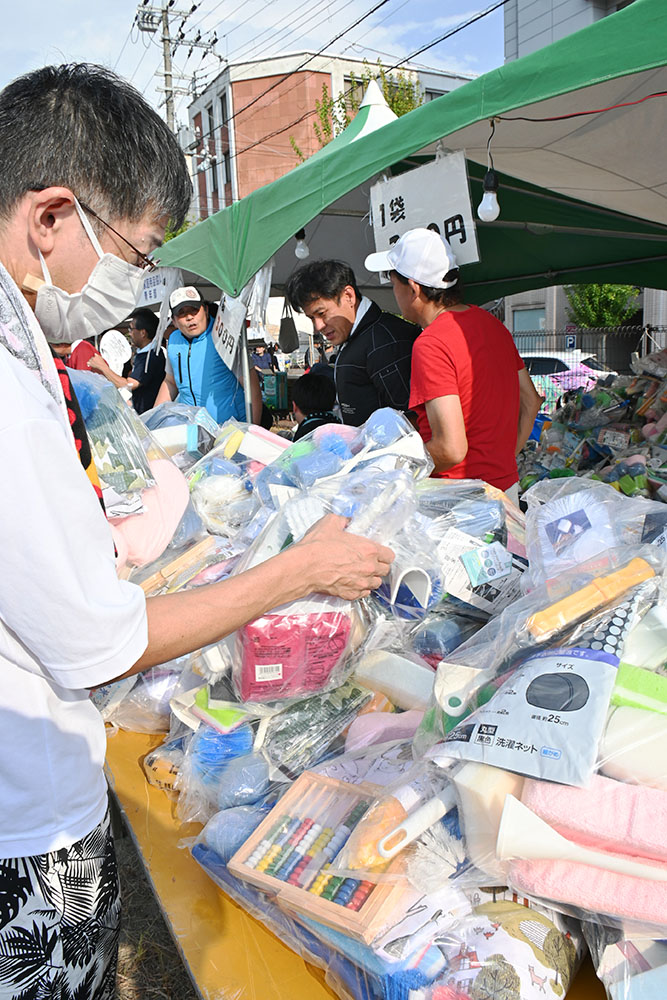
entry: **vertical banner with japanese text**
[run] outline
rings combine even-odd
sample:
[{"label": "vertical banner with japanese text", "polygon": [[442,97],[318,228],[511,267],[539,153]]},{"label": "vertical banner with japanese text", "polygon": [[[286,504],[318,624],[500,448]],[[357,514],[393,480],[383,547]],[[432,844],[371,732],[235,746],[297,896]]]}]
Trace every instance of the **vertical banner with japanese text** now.
[{"label": "vertical banner with japanese text", "polygon": [[460,265],[478,262],[479,254],[475,225],[468,183],[465,154],[461,151],[437,156],[434,161],[389,179],[379,181],[371,187],[370,200],[376,251],[386,250],[410,229],[421,227],[433,229],[448,240]]}]

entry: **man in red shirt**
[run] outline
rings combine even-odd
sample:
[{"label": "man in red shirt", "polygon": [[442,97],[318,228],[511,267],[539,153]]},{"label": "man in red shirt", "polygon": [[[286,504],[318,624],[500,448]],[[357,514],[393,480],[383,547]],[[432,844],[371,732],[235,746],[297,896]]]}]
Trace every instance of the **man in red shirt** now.
[{"label": "man in red shirt", "polygon": [[516,457],[528,438],[541,402],[507,328],[498,320],[481,308],[464,304],[455,255],[446,240],[429,229],[414,229],[405,234],[389,251],[369,255],[364,263],[370,271],[389,271],[397,304],[404,318],[420,325],[423,332],[417,337],[412,354],[410,409],[416,413],[419,431],[436,467],[432,475],[445,478],[477,478],[508,491],[518,480]]}]

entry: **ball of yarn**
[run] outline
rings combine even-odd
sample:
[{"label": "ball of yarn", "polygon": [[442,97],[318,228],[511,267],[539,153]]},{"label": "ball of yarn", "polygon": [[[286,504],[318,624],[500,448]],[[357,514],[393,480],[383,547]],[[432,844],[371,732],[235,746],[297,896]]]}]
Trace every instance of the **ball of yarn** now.
[{"label": "ball of yarn", "polygon": [[225,810],[238,806],[256,803],[265,795],[269,788],[269,769],[267,761],[259,754],[249,754],[232,760],[219,777],[217,801],[219,808]]},{"label": "ball of yarn", "polygon": [[256,805],[254,806],[240,806],[219,812],[210,819],[201,834],[204,843],[219,855],[226,864],[254,831],[270,810],[270,805]]}]

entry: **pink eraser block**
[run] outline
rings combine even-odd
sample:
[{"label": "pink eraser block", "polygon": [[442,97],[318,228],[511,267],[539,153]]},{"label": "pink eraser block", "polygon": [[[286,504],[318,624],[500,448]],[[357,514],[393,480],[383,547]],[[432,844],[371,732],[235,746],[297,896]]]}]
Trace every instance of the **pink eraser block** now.
[{"label": "pink eraser block", "polygon": [[580,788],[526,778],[521,798],[524,804],[565,837],[587,847],[615,852],[623,855],[667,861],[667,791],[626,783],[594,774],[588,788]]},{"label": "pink eraser block", "polygon": [[510,864],[509,873],[509,885],[528,895],[533,895],[583,908],[596,914],[604,914],[656,924],[664,925],[667,912],[667,883],[608,872],[598,868],[568,861],[517,861]]}]

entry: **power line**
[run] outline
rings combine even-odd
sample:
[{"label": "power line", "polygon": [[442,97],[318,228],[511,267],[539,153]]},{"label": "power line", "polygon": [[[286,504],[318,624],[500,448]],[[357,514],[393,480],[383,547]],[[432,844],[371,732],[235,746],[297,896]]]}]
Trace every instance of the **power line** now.
[{"label": "power line", "polygon": [[[232,114],[229,118],[227,124],[232,120],[257,103],[263,97],[303,68],[316,57],[320,55],[346,33],[354,28],[373,13],[385,5],[390,0],[381,0],[353,23],[344,29],[335,36],[316,53],[310,56],[296,67],[296,68],[277,80],[242,108]],[[502,0],[502,2],[507,2],[507,0]]]},{"label": "power line", "polygon": [[119,63],[124,51],[127,44],[131,37],[133,28],[136,22],[136,12],[135,16],[132,22],[129,30],[124,41],[119,54],[112,68],[115,71]]},{"label": "power line", "polygon": [[509,2],[509,0],[497,0],[499,1],[484,10],[480,12],[426,45],[416,50],[389,68],[388,72],[395,69],[443,41],[451,37],[467,27],[480,20]]},{"label": "power line", "polygon": [[[209,11],[205,12],[201,18],[192,25],[192,30],[198,27],[210,16],[224,4],[227,0],[221,0]],[[238,6],[236,10],[240,9]],[[222,22],[219,20],[218,24]]]},{"label": "power line", "polygon": [[[257,38],[276,27],[285,18],[281,18],[250,41],[242,44],[230,54],[230,59],[233,58],[237,60],[250,58],[250,54],[259,49],[259,53],[251,58],[258,58],[278,44],[284,44],[285,39],[296,31],[316,15],[322,12],[316,8],[332,6],[330,0],[319,0],[314,7],[310,8],[303,14],[297,17],[294,21],[278,31],[267,44],[264,42],[257,45]],[[309,25],[309,32],[313,31],[331,17],[330,12],[320,21]],[[335,11],[333,17],[339,14],[355,0],[348,0]],[[299,3],[298,8],[303,8],[303,4]],[[294,13],[295,8],[290,13],[290,15]]]},{"label": "power line", "polygon": [[[385,71],[390,72],[411,59],[416,55],[420,54],[459,32],[464,28],[486,16],[507,3],[509,0],[499,0],[495,4],[440,36]],[[307,118],[316,113],[316,109],[312,109],[289,124],[271,133],[243,148],[234,152],[233,159],[268,140],[300,123]],[[346,97],[356,88],[351,88],[344,93]]]}]

